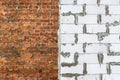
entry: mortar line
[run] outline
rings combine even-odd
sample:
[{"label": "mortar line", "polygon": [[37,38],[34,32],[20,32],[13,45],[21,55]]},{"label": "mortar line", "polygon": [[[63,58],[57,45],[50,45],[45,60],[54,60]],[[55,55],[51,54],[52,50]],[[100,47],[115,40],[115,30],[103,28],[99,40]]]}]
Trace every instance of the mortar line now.
[{"label": "mortar line", "polygon": [[[61,74],[60,76],[61,72],[61,63],[60,65],[61,58],[60,60],[61,56],[60,58],[61,45],[60,46],[61,40],[61,33],[60,22],[60,18],[61,16],[59,16],[59,20],[58,25],[59,25],[58,32],[58,79],[61,80]],[[58,4],[59,8],[59,15],[60,15],[60,11],[61,5],[60,4],[61,0],[60,1]]]}]

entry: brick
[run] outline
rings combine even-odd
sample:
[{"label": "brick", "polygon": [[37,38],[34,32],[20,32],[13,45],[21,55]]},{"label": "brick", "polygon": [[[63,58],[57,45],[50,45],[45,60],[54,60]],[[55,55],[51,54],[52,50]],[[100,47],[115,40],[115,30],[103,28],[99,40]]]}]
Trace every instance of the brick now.
[{"label": "brick", "polygon": [[25,80],[25,78],[18,78],[18,80]]}]

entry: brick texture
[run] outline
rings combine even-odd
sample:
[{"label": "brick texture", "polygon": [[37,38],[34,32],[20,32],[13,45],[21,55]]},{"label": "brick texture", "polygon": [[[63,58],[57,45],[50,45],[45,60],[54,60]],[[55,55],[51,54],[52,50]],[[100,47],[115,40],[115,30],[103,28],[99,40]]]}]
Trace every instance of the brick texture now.
[{"label": "brick texture", "polygon": [[0,80],[58,80],[57,78],[58,69],[57,64],[58,66],[58,49],[57,42],[58,18],[59,11],[58,6],[58,0],[0,0]]},{"label": "brick texture", "polygon": [[59,39],[60,47],[59,45],[60,51],[60,62],[59,67],[60,65],[60,70],[59,77],[60,75],[60,80],[120,80],[120,0],[60,0],[60,35],[60,41]]}]

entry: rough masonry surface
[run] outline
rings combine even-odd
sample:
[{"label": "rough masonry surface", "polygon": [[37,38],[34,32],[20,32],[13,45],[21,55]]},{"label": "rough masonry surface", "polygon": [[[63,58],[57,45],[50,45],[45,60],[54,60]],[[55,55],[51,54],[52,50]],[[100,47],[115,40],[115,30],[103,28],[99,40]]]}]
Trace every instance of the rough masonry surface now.
[{"label": "rough masonry surface", "polygon": [[58,0],[0,0],[0,80],[58,80],[58,47],[57,43],[58,43],[57,37],[58,23],[59,10],[58,5]]},{"label": "rough masonry surface", "polygon": [[60,68],[59,73],[59,79],[62,80],[120,80],[120,0],[60,0],[60,24],[59,37],[60,35],[59,50],[60,54],[59,55],[59,64]]}]

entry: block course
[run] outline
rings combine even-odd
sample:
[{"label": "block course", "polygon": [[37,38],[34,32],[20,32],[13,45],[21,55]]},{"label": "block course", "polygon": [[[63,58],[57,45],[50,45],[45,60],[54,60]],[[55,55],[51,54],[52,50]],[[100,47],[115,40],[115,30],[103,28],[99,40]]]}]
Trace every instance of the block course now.
[{"label": "block course", "polygon": [[119,75],[120,75],[119,71],[120,69],[120,57],[119,59],[120,53],[119,47],[120,39],[120,34],[119,30],[120,24],[120,0],[60,0],[60,54],[60,62],[59,66],[61,67],[59,75],[60,76],[60,80],[116,80],[120,79]]}]

